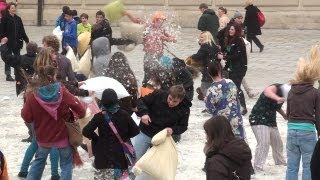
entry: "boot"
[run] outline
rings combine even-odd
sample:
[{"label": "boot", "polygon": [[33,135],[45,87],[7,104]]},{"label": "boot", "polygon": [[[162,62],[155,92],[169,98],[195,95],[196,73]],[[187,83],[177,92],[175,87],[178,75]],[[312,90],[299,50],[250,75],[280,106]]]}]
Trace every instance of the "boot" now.
[{"label": "boot", "polygon": [[14,81],[16,80],[12,78],[11,75],[7,75],[6,77],[6,81]]}]

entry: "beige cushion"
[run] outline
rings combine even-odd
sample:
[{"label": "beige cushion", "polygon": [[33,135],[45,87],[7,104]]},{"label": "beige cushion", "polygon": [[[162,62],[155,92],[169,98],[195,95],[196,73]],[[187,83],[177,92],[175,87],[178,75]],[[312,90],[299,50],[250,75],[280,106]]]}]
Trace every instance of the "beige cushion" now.
[{"label": "beige cushion", "polygon": [[81,57],[84,53],[85,53],[88,48],[90,41],[91,37],[91,33],[87,32],[83,32],[85,33],[81,33],[78,37],[78,52]]},{"label": "beige cushion", "polygon": [[178,161],[178,155],[175,143],[171,136],[167,136],[167,131],[168,130],[164,129],[153,137],[151,142],[154,146],[148,150],[137,162],[133,168],[133,172],[137,175],[141,174],[143,172],[151,176],[157,180],[173,180],[175,179]]},{"label": "beige cushion", "polygon": [[131,22],[121,22],[119,23],[120,29],[121,37],[125,39],[129,39],[134,41],[137,44],[142,44],[143,42],[143,38],[145,29],[146,29],[145,25],[133,23]]}]

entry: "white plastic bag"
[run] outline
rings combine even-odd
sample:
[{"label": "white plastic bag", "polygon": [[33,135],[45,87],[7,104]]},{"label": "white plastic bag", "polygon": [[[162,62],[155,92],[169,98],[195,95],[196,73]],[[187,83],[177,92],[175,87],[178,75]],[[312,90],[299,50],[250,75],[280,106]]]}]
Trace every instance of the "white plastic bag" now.
[{"label": "white plastic bag", "polygon": [[117,93],[118,99],[119,99],[130,96],[130,95],[121,83],[116,80],[112,78],[102,76],[98,77],[91,78],[85,81],[85,82],[86,83],[79,87],[82,89],[94,91],[96,92],[94,94],[96,98],[101,99],[103,91],[108,88],[112,89]]},{"label": "white plastic bag", "polygon": [[178,161],[178,155],[175,143],[171,136],[167,136],[167,129],[164,129],[153,137],[151,142],[154,146],[146,152],[137,162],[133,168],[133,172],[138,175],[144,172],[152,177],[157,180],[175,180],[176,173]]},{"label": "white plastic bag", "polygon": [[60,26],[58,26],[52,31],[53,35],[57,36],[57,37],[59,40],[60,43],[62,40],[62,33],[63,33],[60,28]]}]

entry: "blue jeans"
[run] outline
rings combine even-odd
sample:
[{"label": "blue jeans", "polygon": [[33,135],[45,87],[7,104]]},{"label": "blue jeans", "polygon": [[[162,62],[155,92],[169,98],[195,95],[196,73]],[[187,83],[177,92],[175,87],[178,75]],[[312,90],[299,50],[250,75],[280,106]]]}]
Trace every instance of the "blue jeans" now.
[{"label": "blue jeans", "polygon": [[317,140],[315,131],[292,130],[288,130],[287,139],[287,163],[286,180],[298,180],[298,175],[300,163],[301,155],[302,157],[302,168],[303,166],[302,180],[311,180],[310,163],[311,159]]},{"label": "blue jeans", "polygon": [[151,143],[151,139],[153,138],[151,138],[145,134],[140,131],[140,132],[135,138],[134,143],[134,147],[136,154],[137,160],[141,158],[151,146],[152,145]]},{"label": "blue jeans", "polygon": [[[31,143],[27,149],[24,156],[20,170],[20,172],[28,172],[29,166],[30,163],[32,159],[38,148],[38,144],[37,144],[35,136],[32,137],[32,141]],[[59,152],[57,148],[52,148],[50,152],[51,171],[51,176],[57,176],[59,175],[58,170]],[[32,129],[32,134],[35,135],[33,128]]]},{"label": "blue jeans", "polygon": [[[27,177],[27,180],[40,180],[42,176],[44,169],[47,157],[52,148],[47,148],[39,146],[35,156],[35,158],[34,162],[33,162]],[[69,146],[65,148],[58,148],[60,159],[61,176],[61,180],[71,180],[72,178],[72,167],[73,169],[72,160],[72,150],[70,146]]]}]

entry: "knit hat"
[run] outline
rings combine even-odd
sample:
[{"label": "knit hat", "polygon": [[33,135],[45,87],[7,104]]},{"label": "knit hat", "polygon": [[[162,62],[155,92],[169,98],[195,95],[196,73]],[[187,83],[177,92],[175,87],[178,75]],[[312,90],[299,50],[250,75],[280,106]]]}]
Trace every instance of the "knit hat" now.
[{"label": "knit hat", "polygon": [[235,19],[236,18],[243,17],[243,15],[238,11],[237,10],[234,14],[233,18]]},{"label": "knit hat", "polygon": [[118,98],[116,92],[112,89],[105,89],[103,92],[101,100],[101,104],[105,106],[106,107],[108,107],[114,104],[118,103]]}]

